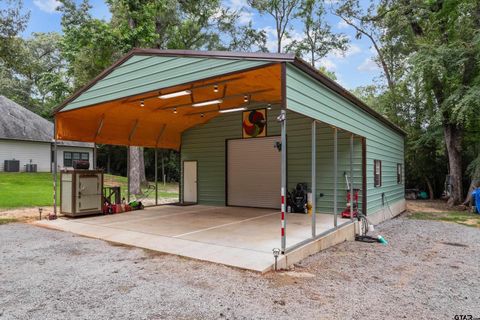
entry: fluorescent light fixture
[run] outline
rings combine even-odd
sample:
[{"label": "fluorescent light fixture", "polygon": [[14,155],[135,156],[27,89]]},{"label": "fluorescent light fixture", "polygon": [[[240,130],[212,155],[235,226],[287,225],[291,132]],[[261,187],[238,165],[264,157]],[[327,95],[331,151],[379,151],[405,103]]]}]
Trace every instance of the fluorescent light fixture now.
[{"label": "fluorescent light fixture", "polygon": [[199,107],[222,103],[224,101],[221,99],[214,99],[216,100],[212,100],[201,102],[196,103],[192,104],[192,107]]},{"label": "fluorescent light fixture", "polygon": [[245,107],[238,107],[240,108],[235,108],[227,109],[219,110],[220,113],[226,113],[233,112],[242,111],[248,109]]},{"label": "fluorescent light fixture", "polygon": [[181,96],[192,94],[190,90],[182,90],[184,91],[180,91],[166,94],[163,95],[159,95],[159,98],[162,99],[168,99]]}]

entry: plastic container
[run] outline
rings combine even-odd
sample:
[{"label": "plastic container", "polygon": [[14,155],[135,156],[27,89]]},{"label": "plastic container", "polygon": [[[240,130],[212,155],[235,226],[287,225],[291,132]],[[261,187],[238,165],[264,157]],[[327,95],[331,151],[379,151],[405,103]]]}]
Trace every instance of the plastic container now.
[{"label": "plastic container", "polygon": [[379,240],[377,241],[384,245],[387,245],[388,244],[387,240],[380,235],[378,235],[377,239]]}]

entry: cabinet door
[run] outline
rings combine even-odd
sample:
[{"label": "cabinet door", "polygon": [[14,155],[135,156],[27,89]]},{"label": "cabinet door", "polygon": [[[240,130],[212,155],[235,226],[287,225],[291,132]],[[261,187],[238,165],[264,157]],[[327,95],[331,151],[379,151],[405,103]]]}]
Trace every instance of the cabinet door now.
[{"label": "cabinet door", "polygon": [[101,200],[100,202],[101,194],[100,177],[97,175],[84,175],[86,176],[79,175],[78,180],[77,196],[78,212],[96,210],[100,210]]}]

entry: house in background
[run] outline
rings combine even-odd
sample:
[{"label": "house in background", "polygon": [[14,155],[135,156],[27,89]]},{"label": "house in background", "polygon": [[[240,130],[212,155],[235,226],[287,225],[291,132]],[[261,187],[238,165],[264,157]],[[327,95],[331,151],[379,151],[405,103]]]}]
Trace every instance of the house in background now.
[{"label": "house in background", "polygon": [[[19,161],[19,171],[24,172],[29,164],[36,165],[36,171],[41,172],[51,172],[53,163],[53,146],[54,124],[31,111],[0,95],[0,172],[5,171],[5,160],[15,160]],[[72,167],[73,160],[89,160],[91,169],[93,166],[93,153],[94,145],[91,143],[68,141],[57,141],[57,160],[59,169],[68,168]]]}]

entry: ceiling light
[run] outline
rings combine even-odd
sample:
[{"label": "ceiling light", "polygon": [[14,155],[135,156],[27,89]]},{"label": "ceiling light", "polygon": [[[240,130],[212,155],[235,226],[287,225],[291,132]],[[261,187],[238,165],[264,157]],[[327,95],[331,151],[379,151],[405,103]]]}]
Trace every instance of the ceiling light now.
[{"label": "ceiling light", "polygon": [[271,110],[272,108],[271,104],[268,104],[267,107],[268,110]]},{"label": "ceiling light", "polygon": [[204,113],[201,113],[201,117],[203,118],[204,117]]},{"label": "ceiling light", "polygon": [[218,91],[218,86],[216,83],[214,86],[214,91],[216,94],[219,90]]},{"label": "ceiling light", "polygon": [[143,107],[145,106],[144,100],[142,99],[140,103],[140,106]]},{"label": "ceiling light", "polygon": [[244,102],[248,102],[248,97],[246,94],[244,97]]},{"label": "ceiling light", "polygon": [[173,113],[176,114],[177,114],[177,110],[178,109],[174,108]]},{"label": "ceiling light", "polygon": [[181,96],[192,94],[190,90],[182,90],[184,91],[180,91],[166,94],[160,95],[159,96],[160,99],[168,99]]},{"label": "ceiling light", "polygon": [[248,109],[245,107],[238,107],[240,108],[235,108],[227,109],[219,110],[220,113],[226,113],[233,112],[242,111]]},{"label": "ceiling light", "polygon": [[192,104],[192,107],[200,107],[209,105],[218,104],[222,103],[224,101],[221,99],[214,99],[216,100],[212,100],[201,102],[196,103]]}]

